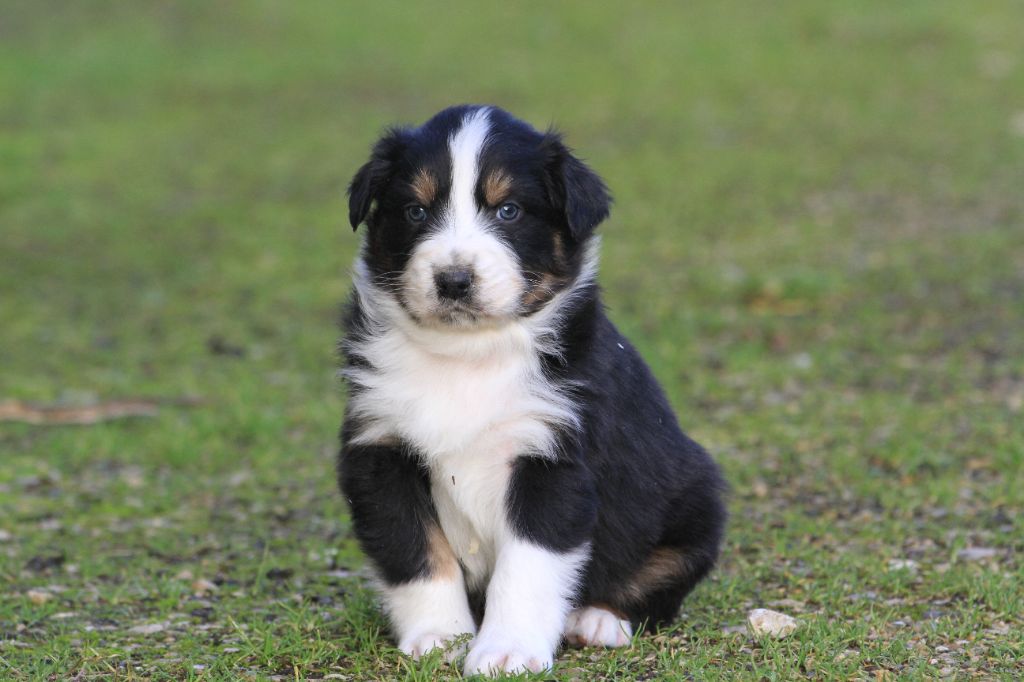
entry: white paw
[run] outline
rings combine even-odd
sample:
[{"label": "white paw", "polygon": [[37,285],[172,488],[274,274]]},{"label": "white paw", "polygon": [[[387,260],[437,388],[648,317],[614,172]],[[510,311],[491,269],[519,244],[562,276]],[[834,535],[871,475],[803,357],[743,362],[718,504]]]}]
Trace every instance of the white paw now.
[{"label": "white paw", "polygon": [[445,658],[450,662],[459,657],[466,648],[465,644],[457,644],[453,642],[461,633],[438,633],[428,632],[404,638],[399,644],[399,650],[416,660],[436,649],[446,650]]},{"label": "white paw", "polygon": [[564,634],[565,639],[570,645],[582,647],[588,646],[619,647],[627,645],[630,641],[633,632],[631,623],[604,609],[593,607],[584,607],[571,612],[567,618]]},{"label": "white paw", "polygon": [[480,636],[471,642],[464,669],[464,675],[481,674],[495,676],[506,673],[542,672],[553,667],[553,652],[544,642],[531,642],[503,636]]}]

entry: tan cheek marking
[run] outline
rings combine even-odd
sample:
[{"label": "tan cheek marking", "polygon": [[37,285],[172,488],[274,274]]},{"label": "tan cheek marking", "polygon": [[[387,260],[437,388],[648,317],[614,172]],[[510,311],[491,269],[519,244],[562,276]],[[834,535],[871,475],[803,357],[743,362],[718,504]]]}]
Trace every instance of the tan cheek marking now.
[{"label": "tan cheek marking", "polygon": [[432,578],[450,580],[455,578],[460,570],[458,561],[444,533],[436,523],[431,523],[427,529],[428,553],[430,569]]},{"label": "tan cheek marking", "polygon": [[494,170],[486,178],[484,184],[484,192],[486,201],[489,205],[494,206],[500,203],[507,198],[510,192],[512,184],[512,179],[503,170]]},{"label": "tan cheek marking", "polygon": [[564,243],[561,233],[555,232],[552,237],[553,245],[553,272],[544,273],[538,282],[530,287],[524,295],[522,303],[527,310],[532,310],[538,308],[547,302],[563,287],[568,283],[568,277],[563,274],[567,271],[567,266]]},{"label": "tan cheek marking", "polygon": [[423,169],[421,169],[412,180],[411,187],[414,194],[419,201],[425,206],[431,205],[435,201],[437,190],[437,179],[433,174]]},{"label": "tan cheek marking", "polygon": [[545,303],[551,299],[557,292],[561,286],[565,284],[565,278],[559,277],[551,273],[545,273],[536,284],[533,285],[525,294],[522,301],[522,305],[528,309],[532,309]]},{"label": "tan cheek marking", "polygon": [[622,603],[634,603],[643,601],[647,595],[658,589],[671,585],[689,570],[689,562],[681,549],[661,547],[655,549],[645,563],[620,587],[618,596]]}]

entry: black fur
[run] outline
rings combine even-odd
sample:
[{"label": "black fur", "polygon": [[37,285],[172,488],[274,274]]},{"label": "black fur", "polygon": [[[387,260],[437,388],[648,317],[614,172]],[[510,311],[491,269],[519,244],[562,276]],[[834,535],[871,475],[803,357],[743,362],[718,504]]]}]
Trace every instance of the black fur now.
[{"label": "black fur", "polygon": [[[672,621],[682,600],[715,565],[727,516],[722,498],[726,488],[718,468],[704,449],[681,431],[666,397],[640,355],[606,316],[595,286],[578,299],[565,325],[564,354],[546,359],[547,372],[557,381],[574,384],[580,413],[586,416],[582,429],[563,433],[562,461],[556,466],[534,459],[522,458],[509,494],[509,506],[527,537],[561,550],[571,545],[569,529],[582,525],[567,520],[588,518],[596,508],[597,516],[592,532],[592,554],[578,603],[610,605],[627,616],[636,625],[645,624],[651,629]],[[621,586],[656,548],[673,548],[690,564],[670,585],[654,590],[643,600],[623,599]],[[537,499],[547,493],[548,507]]]},{"label": "black fur", "polygon": [[436,514],[430,495],[428,478],[415,459],[399,447],[376,446],[356,446],[343,449],[339,463],[339,482],[351,510],[356,535],[365,552],[371,557],[382,578],[392,584],[404,583],[426,575],[428,571],[427,525],[437,523]]},{"label": "black fur", "polygon": [[[665,395],[641,357],[606,316],[595,284],[578,291],[560,329],[561,352],[542,359],[548,378],[572,392],[582,426],[561,431],[558,461],[544,460],[525,452],[517,461],[505,501],[511,525],[525,538],[559,552],[590,542],[592,552],[577,599],[580,604],[602,604],[649,628],[672,621],[684,596],[711,570],[718,556],[726,515],[723,499],[725,486],[718,468],[705,450],[682,432]],[[481,178],[492,168],[506,169],[514,179],[516,201],[524,207],[523,218],[513,225],[496,228],[515,252],[528,282],[549,277],[561,288],[571,286],[581,267],[584,248],[597,225],[607,217],[611,200],[602,180],[571,153],[555,132],[541,133],[500,110],[491,110],[492,135],[480,160]],[[425,529],[437,520],[419,453],[404,443],[401,447],[343,447],[340,462],[340,484],[350,503],[357,536],[387,581],[400,584],[427,572]],[[428,168],[440,179],[438,195],[445,196],[451,168],[444,143],[471,107],[457,107],[443,112],[421,127],[392,130],[375,146],[371,160],[359,170],[350,187],[350,219],[354,228],[365,220],[369,228],[363,258],[378,283],[394,287],[416,241],[436,227],[434,221],[416,228],[403,215],[411,199],[407,183],[419,169]],[[358,343],[368,332],[358,296],[354,297],[347,327],[347,340]],[[521,315],[533,315],[536,309],[524,305]],[[484,206],[483,190],[477,190],[477,203]],[[350,366],[363,360],[348,356]]]}]

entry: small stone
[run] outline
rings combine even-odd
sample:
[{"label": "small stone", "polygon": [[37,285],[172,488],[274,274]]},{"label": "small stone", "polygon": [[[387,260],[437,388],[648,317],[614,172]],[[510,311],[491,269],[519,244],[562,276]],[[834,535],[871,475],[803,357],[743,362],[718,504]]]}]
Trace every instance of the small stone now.
[{"label": "small stone", "polygon": [[918,564],[916,561],[908,559],[891,559],[888,564],[889,571],[906,571],[912,573],[916,573],[918,569]]},{"label": "small stone", "polygon": [[871,591],[866,591],[862,593],[856,593],[849,595],[848,599],[852,601],[874,601],[878,600],[879,596],[877,592]]},{"label": "small stone", "polygon": [[146,635],[158,633],[164,631],[167,627],[167,623],[153,623],[133,627],[128,630],[129,633]]},{"label": "small stone", "polygon": [[755,479],[752,484],[752,491],[756,497],[763,499],[767,497],[769,493],[769,488],[766,482],[761,479]]},{"label": "small stone", "polygon": [[805,370],[810,369],[813,365],[813,360],[809,353],[804,352],[795,354],[791,359],[791,362],[794,367],[801,370]]},{"label": "small stone", "polygon": [[13,537],[11,533],[6,530],[0,529],[0,542],[6,542],[10,541]]},{"label": "small stone", "polygon": [[50,592],[43,590],[30,589],[26,593],[27,598],[34,604],[39,605],[43,604],[50,600],[53,596]]},{"label": "small stone", "polygon": [[326,572],[327,577],[339,579],[349,578],[353,575],[351,571],[346,569],[339,569]]},{"label": "small stone", "polygon": [[976,547],[960,550],[957,555],[959,559],[967,561],[975,561],[987,559],[994,557],[997,553],[996,548]]},{"label": "small stone", "polygon": [[789,635],[797,629],[799,623],[796,619],[786,614],[766,609],[754,609],[748,613],[748,624],[754,636],[768,636],[781,639]]}]

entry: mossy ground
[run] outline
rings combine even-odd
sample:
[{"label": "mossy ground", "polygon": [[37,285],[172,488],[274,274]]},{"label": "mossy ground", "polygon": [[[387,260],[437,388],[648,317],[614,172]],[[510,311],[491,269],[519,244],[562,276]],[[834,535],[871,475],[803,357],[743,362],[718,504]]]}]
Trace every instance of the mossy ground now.
[{"label": "mossy ground", "polygon": [[[366,586],[331,467],[344,395],[334,374],[337,313],[357,243],[344,220],[343,188],[385,123],[421,121],[445,105],[466,101],[497,103],[542,126],[554,121],[611,186],[618,202],[605,232],[601,279],[613,317],[648,358],[690,432],[716,454],[732,483],[732,520],[721,568],[687,600],[678,627],[619,651],[565,652],[551,677],[559,679],[1013,678],[1022,671],[1024,451],[1024,62],[1020,49],[1021,5],[1011,2],[805,2],[601,5],[597,4],[219,3],[6,3],[0,19],[0,399],[70,403],[130,397],[199,398],[198,405],[167,404],[156,417],[69,428],[0,423],[0,677],[20,679],[441,679],[458,673],[435,658],[415,665],[396,652]],[[802,626],[785,641],[755,641],[742,627],[747,610],[764,605],[793,614]]]}]

